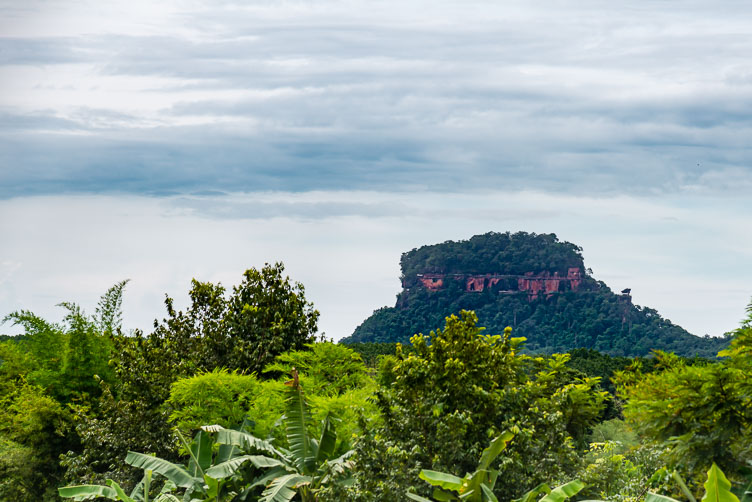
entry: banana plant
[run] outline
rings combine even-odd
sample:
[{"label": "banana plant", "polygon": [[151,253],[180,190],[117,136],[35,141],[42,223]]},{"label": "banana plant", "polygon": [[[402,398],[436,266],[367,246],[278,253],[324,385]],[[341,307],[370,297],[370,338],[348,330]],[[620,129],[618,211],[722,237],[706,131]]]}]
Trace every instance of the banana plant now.
[{"label": "banana plant", "polygon": [[[500,455],[514,435],[511,431],[506,431],[491,442],[488,448],[484,450],[477,468],[475,472],[467,474],[462,478],[446,473],[422,469],[418,477],[436,487],[433,492],[433,498],[440,502],[499,502],[493,490],[500,471],[490,468],[491,463]],[[575,480],[568,483],[552,489],[546,484],[542,484],[512,502],[562,502],[580,491],[585,485],[580,480]],[[420,502],[431,502],[430,500],[416,494],[407,492],[408,498]],[[537,497],[542,494],[546,495],[538,501]]]},{"label": "banana plant", "polygon": [[76,501],[82,501],[100,498],[124,502],[180,502],[180,500],[171,493],[175,488],[174,484],[167,482],[163,487],[162,492],[153,499],[149,498],[152,477],[154,471],[146,468],[144,476],[141,481],[128,496],[119,484],[109,478],[106,485],[77,485],[58,488],[59,495],[64,498],[70,498]]},{"label": "banana plant", "polygon": [[[706,491],[700,502],[740,502],[738,498],[731,490],[731,484],[726,477],[720,468],[718,468],[714,461],[707,474],[707,479],[704,485]],[[645,498],[645,502],[680,502],[673,498],[649,492]],[[695,498],[687,488],[680,476],[674,472],[674,477],[682,490],[690,502],[696,502]],[[752,500],[752,494],[749,493],[750,489],[749,486],[743,496],[743,501]]]},{"label": "banana plant", "polygon": [[[421,470],[419,477],[435,487],[433,494],[433,498],[438,501],[493,502],[499,502],[492,492],[500,471],[490,468],[491,464],[506,447],[509,441],[513,438],[514,434],[510,431],[506,431],[491,441],[489,446],[482,453],[477,469],[472,473],[468,473],[462,478],[446,473],[425,469]],[[420,502],[431,502],[430,500],[413,493],[407,492],[408,498]]]},{"label": "banana plant", "polygon": [[[292,380],[285,383],[289,388],[285,414],[282,419],[285,425],[288,448],[264,448],[263,441],[244,431],[219,430],[217,434],[217,443],[237,447],[243,450],[263,450],[269,455],[264,457],[268,470],[248,487],[248,491],[258,487],[264,488],[258,502],[290,502],[297,494],[302,502],[316,501],[316,492],[331,482],[347,482],[346,476],[353,463],[348,459],[354,452],[350,451],[335,459],[334,457],[337,436],[331,419],[328,415],[322,422],[319,439],[312,437],[310,433],[312,421],[296,369],[292,368]],[[253,465],[261,467],[260,456]]]},{"label": "banana plant", "polygon": [[[204,426],[190,445],[178,434],[190,457],[187,466],[178,465],[160,458],[130,451],[124,460],[130,465],[145,470],[144,479],[129,496],[113,480],[108,480],[106,485],[82,485],[59,488],[59,496],[80,501],[100,497],[124,502],[175,502],[179,500],[172,492],[183,491],[183,502],[219,502],[256,500],[256,495],[261,491],[259,502],[290,502],[297,494],[302,502],[316,501],[316,492],[331,482],[345,482],[352,463],[349,459],[353,451],[334,459],[337,436],[331,419],[328,415],[322,422],[320,438],[316,439],[309,433],[312,421],[297,372],[293,367],[293,379],[288,382],[289,390],[286,413],[283,418],[286,428],[288,449],[275,447],[270,441],[260,439],[247,432],[244,426],[234,429],[226,429],[220,426]],[[158,474],[167,479],[161,493],[152,501],[149,496],[153,474]],[[212,436],[216,432],[216,441]]]},{"label": "banana plant", "polygon": [[[58,488],[61,497],[81,501],[99,497],[124,502],[177,502],[181,500],[172,492],[183,491],[183,501],[222,502],[233,500],[244,501],[249,491],[241,495],[237,489],[252,482],[251,472],[243,467],[250,464],[257,469],[266,469],[273,465],[265,455],[242,455],[240,450],[232,445],[219,445],[219,449],[209,433],[227,429],[217,426],[208,426],[198,432],[191,444],[187,443],[179,432],[177,432],[189,455],[188,466],[178,465],[160,458],[136,452],[128,452],[125,463],[144,470],[144,478],[128,496],[114,480],[107,480],[107,485],[80,485]],[[166,479],[159,495],[152,500],[149,496],[154,474],[159,474]],[[256,439],[252,451],[266,453],[277,452],[270,442]]]},{"label": "banana plant", "polygon": [[[574,480],[552,489],[544,482],[518,499],[516,499],[512,502],[562,502],[576,494],[584,488],[585,484],[579,480]],[[540,499],[536,498],[542,494],[546,495]],[[602,501],[582,501],[585,502],[604,502]]]}]

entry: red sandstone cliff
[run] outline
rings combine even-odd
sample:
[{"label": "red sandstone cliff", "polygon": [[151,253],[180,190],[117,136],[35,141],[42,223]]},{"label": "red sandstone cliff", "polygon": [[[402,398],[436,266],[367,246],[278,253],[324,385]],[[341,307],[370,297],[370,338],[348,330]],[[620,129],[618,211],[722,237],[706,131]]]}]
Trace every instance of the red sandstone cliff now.
[{"label": "red sandstone cliff", "polygon": [[[496,274],[474,275],[451,274],[449,278],[463,281],[465,292],[481,292],[498,284],[503,280],[516,280],[516,290],[504,291],[502,293],[527,292],[530,300],[537,299],[540,293],[544,293],[548,298],[557,293],[568,290],[577,292],[581,285],[583,276],[581,269],[575,267],[568,270],[567,277],[560,277],[557,271],[551,276],[548,272],[535,275],[531,272],[524,275],[506,275]],[[444,288],[447,276],[443,274],[418,274],[419,283],[429,291],[438,291]]]}]

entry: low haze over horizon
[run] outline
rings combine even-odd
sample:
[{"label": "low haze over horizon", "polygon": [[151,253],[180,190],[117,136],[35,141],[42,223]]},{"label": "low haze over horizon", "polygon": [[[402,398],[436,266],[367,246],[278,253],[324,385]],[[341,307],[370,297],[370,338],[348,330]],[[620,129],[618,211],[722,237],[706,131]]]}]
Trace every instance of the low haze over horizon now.
[{"label": "low haze over horizon", "polygon": [[[56,321],[63,316],[56,303],[75,300],[92,313],[99,295],[120,279],[131,279],[125,293],[125,327],[149,330],[154,318],[162,318],[165,293],[185,307],[191,278],[235,285],[245,269],[280,260],[322,313],[320,328],[336,340],[347,335],[376,308],[393,304],[399,289],[399,254],[422,245],[493,231],[552,233],[583,247],[586,266],[613,289],[632,288],[635,304],[651,307],[696,335],[719,335],[737,327],[752,296],[752,149],[748,146],[752,131],[752,7],[744,2],[639,2],[606,6],[601,2],[379,2],[291,1],[287,2],[129,1],[0,1],[0,316],[25,308]],[[7,323],[0,333],[15,332]]]}]

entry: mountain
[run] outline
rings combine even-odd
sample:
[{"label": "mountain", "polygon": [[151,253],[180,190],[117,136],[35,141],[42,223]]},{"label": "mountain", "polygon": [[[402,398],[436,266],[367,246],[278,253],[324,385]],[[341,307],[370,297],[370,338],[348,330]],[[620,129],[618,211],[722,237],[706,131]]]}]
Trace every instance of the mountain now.
[{"label": "mountain", "polygon": [[407,342],[414,333],[427,333],[444,325],[444,317],[462,310],[474,310],[489,334],[501,333],[506,326],[513,326],[513,336],[527,338],[526,347],[531,352],[554,353],[579,348],[593,349],[616,356],[643,356],[656,349],[674,352],[679,355],[713,357],[729,342],[726,338],[697,337],[660,316],[654,309],[633,305],[629,289],[616,294],[604,283],[595,279],[585,266],[581,248],[569,242],[560,242],[555,234],[513,233],[491,232],[464,240],[424,246],[405,253],[401,256],[402,287],[395,306],[378,309],[341,343],[372,342]]}]

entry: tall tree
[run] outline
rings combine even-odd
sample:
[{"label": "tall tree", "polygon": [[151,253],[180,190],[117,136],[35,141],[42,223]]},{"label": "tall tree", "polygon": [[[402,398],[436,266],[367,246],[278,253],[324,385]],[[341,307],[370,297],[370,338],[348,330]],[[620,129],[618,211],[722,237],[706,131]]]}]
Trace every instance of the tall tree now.
[{"label": "tall tree", "polygon": [[[185,310],[176,310],[173,299],[168,296],[165,300],[167,315],[161,322],[155,321],[155,330],[146,336],[137,331],[133,336],[115,336],[117,358],[112,359],[118,382],[101,398],[99,414],[80,409],[78,431],[84,443],[84,453],[69,455],[65,462],[68,467],[68,479],[72,482],[102,483],[109,476],[128,487],[137,481],[137,473],[118,463],[114,471],[110,470],[112,459],[123,457],[129,448],[157,454],[162,458],[177,459],[177,448],[165,403],[169,397],[171,384],[180,378],[219,368],[258,374],[281,353],[293,349],[301,349],[314,340],[319,314],[305,298],[303,286],[283,274],[284,265],[277,263],[265,265],[261,270],[249,269],[244,273],[242,282],[228,293],[223,285],[193,280],[189,293],[190,303]],[[102,318],[116,328],[118,316],[103,314]],[[117,303],[112,299],[100,308],[104,314],[113,310],[106,308]]]},{"label": "tall tree", "polygon": [[319,314],[305,298],[303,284],[292,283],[288,277],[283,275],[284,267],[280,262],[273,265],[267,264],[260,270],[251,268],[245,272],[241,284],[235,287],[226,304],[221,322],[225,330],[213,330],[207,342],[204,365],[215,367],[220,366],[252,372],[260,372],[280,354],[288,350],[299,350],[314,340]]},{"label": "tall tree", "polygon": [[543,481],[565,475],[576,466],[574,443],[597,417],[603,406],[605,392],[596,391],[598,379],[578,378],[579,373],[566,368],[566,355],[548,360],[526,356],[519,352],[524,339],[511,338],[511,328],[502,335],[483,335],[474,313],[462,311],[461,316],[448,316],[445,329],[431,332],[430,337],[415,335],[411,341],[415,352],[407,354],[398,349],[397,356],[387,356],[382,363],[377,401],[383,423],[360,441],[357,448],[358,486],[362,500],[401,500],[406,486],[420,486],[418,475],[421,467],[459,475],[474,471],[479,457],[491,438],[506,430],[515,431],[515,436],[505,456],[494,465],[501,473],[495,490],[501,499],[508,500]]},{"label": "tall tree", "polygon": [[114,286],[103,296],[96,315],[88,317],[78,305],[66,301],[60,304],[67,312],[62,323],[49,322],[28,311],[19,311],[9,314],[5,319],[23,327],[25,332],[19,340],[8,340],[0,344],[0,456],[0,500],[56,500],[55,487],[61,481],[64,470],[59,461],[61,454],[79,449],[79,439],[74,430],[71,408],[86,409],[97,403],[101,392],[100,382],[112,383],[113,373],[108,363],[112,355],[112,333],[118,331],[122,292],[127,280]]}]

